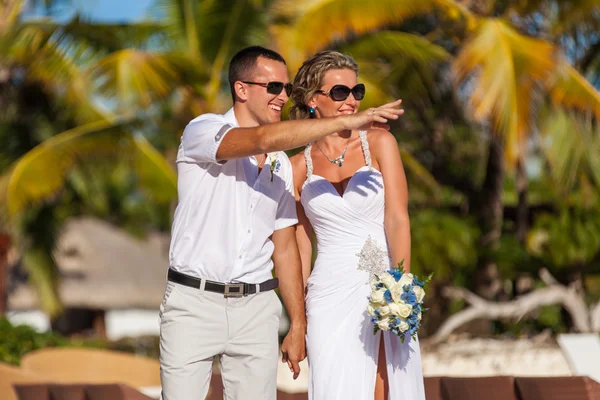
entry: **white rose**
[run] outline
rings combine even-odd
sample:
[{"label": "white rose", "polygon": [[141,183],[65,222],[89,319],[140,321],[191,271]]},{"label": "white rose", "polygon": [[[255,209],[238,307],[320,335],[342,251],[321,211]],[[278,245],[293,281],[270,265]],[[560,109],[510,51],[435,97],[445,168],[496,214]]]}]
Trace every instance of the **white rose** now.
[{"label": "white rose", "polygon": [[408,304],[400,304],[399,307],[399,314],[398,314],[401,318],[405,318],[409,317],[412,312],[412,306]]},{"label": "white rose", "polygon": [[390,307],[387,305],[383,306],[378,308],[381,317],[388,317],[391,313]]},{"label": "white rose", "polygon": [[411,285],[413,282],[413,278],[414,278],[413,274],[409,273],[404,273],[399,281],[400,286],[402,287],[406,285]]},{"label": "white rose", "polygon": [[422,315],[421,311],[420,313],[419,311],[417,318],[418,321],[421,321]]},{"label": "white rose", "polygon": [[414,293],[416,297],[417,302],[421,303],[422,302],[425,295],[425,291],[419,286],[414,286],[413,289]]},{"label": "white rose", "polygon": [[384,318],[377,322],[378,327],[383,331],[388,331],[389,329],[389,320],[388,318]]},{"label": "white rose", "polygon": [[400,305],[397,303],[390,303],[388,306],[390,313],[395,316],[400,316]]},{"label": "white rose", "polygon": [[387,273],[385,273],[380,279],[383,284],[389,289],[392,289],[396,284],[394,277]]},{"label": "white rose", "polygon": [[386,302],[384,297],[385,289],[381,289],[371,293],[371,303],[375,305],[380,304],[386,304]]},{"label": "white rose", "polygon": [[373,316],[374,314],[375,309],[374,308],[371,304],[368,304],[367,308],[367,312],[369,316]]},{"label": "white rose", "polygon": [[402,302],[401,297],[401,296],[404,292],[403,288],[402,287],[399,282],[395,282],[394,286],[390,289],[391,294],[394,302],[400,303]]},{"label": "white rose", "polygon": [[370,286],[371,292],[375,292],[377,290],[376,285],[380,282],[378,282],[374,280],[375,281],[370,282]]},{"label": "white rose", "polygon": [[400,332],[404,332],[408,331],[410,327],[408,323],[405,321],[401,321],[401,322],[398,326]]}]

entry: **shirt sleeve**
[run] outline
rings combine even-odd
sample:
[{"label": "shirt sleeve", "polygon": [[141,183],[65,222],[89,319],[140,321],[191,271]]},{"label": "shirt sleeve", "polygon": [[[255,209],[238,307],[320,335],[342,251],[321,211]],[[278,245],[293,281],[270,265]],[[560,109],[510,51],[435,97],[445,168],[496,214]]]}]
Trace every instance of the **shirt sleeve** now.
[{"label": "shirt sleeve", "polygon": [[295,195],[292,170],[291,168],[291,164],[285,153],[279,152],[279,158],[285,158],[286,161],[282,160],[282,165],[285,161],[286,170],[285,179],[285,188],[278,204],[276,216],[275,226],[274,230],[278,230],[297,224],[298,220],[297,219]]},{"label": "shirt sleeve", "polygon": [[223,164],[216,157],[217,151],[224,137],[234,126],[228,123],[217,115],[213,114],[208,114],[195,119],[186,126],[181,140],[182,156],[182,160],[187,162],[204,163],[214,163]]}]

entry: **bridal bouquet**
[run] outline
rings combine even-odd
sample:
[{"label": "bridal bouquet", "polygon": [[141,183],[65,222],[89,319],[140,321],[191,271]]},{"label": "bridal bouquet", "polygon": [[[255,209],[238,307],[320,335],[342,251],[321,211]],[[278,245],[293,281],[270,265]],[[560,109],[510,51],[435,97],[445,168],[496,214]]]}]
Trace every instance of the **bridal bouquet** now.
[{"label": "bridal bouquet", "polygon": [[423,299],[425,295],[424,286],[431,280],[432,275],[423,281],[419,280],[417,276],[405,272],[403,268],[403,261],[396,267],[379,274],[374,275],[371,284],[371,291],[367,311],[374,325],[374,335],[378,331],[390,331],[399,336],[403,344],[407,334],[416,339],[416,334],[419,329],[423,311],[427,310],[423,308]]}]

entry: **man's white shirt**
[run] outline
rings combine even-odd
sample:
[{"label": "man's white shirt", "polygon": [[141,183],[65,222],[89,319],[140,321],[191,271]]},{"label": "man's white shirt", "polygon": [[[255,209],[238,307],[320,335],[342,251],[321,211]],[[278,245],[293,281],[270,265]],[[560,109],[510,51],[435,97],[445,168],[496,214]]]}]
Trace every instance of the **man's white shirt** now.
[{"label": "man's white shirt", "polygon": [[[230,129],[238,126],[232,107],[226,114],[204,114],[191,121],[184,130],[177,156],[178,184],[178,204],[174,217],[169,255],[171,268],[182,273],[219,282],[235,282],[260,283],[271,278],[273,245],[270,238],[274,231],[294,225],[297,221],[292,170],[289,159],[284,152],[278,152],[276,157],[269,155],[259,175],[256,158],[248,157],[218,162],[216,156],[219,145]],[[277,165],[271,182],[271,164],[274,160]]]}]

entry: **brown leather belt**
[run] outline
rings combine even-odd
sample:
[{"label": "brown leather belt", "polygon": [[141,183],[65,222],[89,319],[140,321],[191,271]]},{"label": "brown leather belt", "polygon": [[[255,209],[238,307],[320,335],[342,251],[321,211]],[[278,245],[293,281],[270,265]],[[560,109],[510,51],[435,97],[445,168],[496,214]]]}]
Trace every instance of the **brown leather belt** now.
[{"label": "brown leather belt", "polygon": [[[205,283],[204,290],[219,293],[224,295],[224,297],[241,297],[257,293],[257,288],[259,292],[262,292],[272,290],[278,287],[278,279],[274,278],[258,284],[238,283],[232,283],[228,284],[206,280]],[[201,287],[202,279],[187,275],[169,268],[168,273],[168,280],[180,284],[198,289]]]}]

